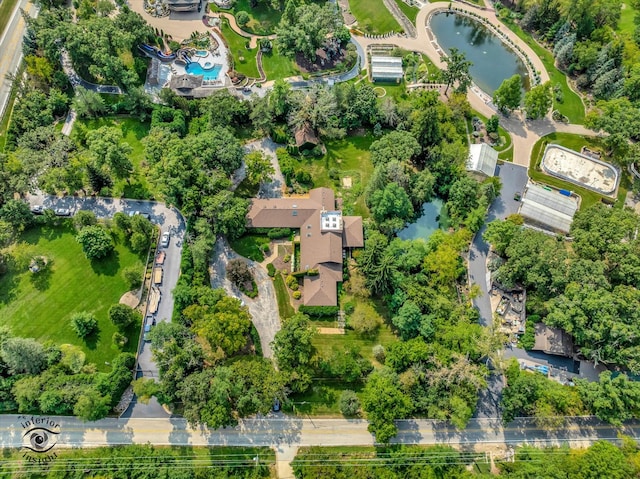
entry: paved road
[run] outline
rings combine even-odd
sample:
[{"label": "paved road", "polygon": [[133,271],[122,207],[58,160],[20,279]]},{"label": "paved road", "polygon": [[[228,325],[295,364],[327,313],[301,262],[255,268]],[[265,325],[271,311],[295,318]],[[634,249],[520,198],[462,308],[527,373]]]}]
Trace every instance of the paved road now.
[{"label": "paved road", "polygon": [[11,90],[11,83],[6,77],[7,74],[14,74],[22,60],[22,40],[25,28],[25,22],[19,10],[22,9],[32,16],[37,18],[38,8],[27,0],[19,0],[11,16],[3,33],[0,33],[0,119],[3,115],[10,96]]},{"label": "paved road", "polygon": [[[60,426],[57,447],[89,447],[124,444],[187,445],[266,446],[281,451],[290,447],[319,445],[328,446],[357,446],[374,444],[374,439],[367,429],[368,423],[364,420],[330,419],[303,419],[280,416],[242,420],[237,427],[213,430],[190,428],[184,419],[173,418],[155,419],[119,419],[109,418],[94,422],[85,422],[73,417],[53,417]],[[531,419],[518,419],[505,427],[498,419],[472,419],[465,430],[460,431],[445,423],[431,420],[403,420],[397,422],[399,433],[392,443],[432,445],[437,444],[458,445],[480,450],[489,447],[525,444],[556,445],[568,443],[573,446],[583,446],[597,440],[617,441],[618,431],[640,440],[640,422],[631,422],[619,429],[603,423],[592,417],[568,418],[564,427],[554,432],[539,429]],[[23,430],[21,423],[25,421],[25,416],[5,415],[0,417],[0,447],[21,447]]]},{"label": "paved road", "polygon": [[272,280],[261,265],[244,258],[248,262],[258,288],[258,296],[252,299],[245,295],[226,278],[226,266],[229,260],[235,258],[243,258],[231,249],[224,238],[219,237],[216,242],[216,246],[212,260],[211,284],[212,288],[223,288],[229,295],[244,301],[251,315],[252,321],[259,335],[263,354],[267,358],[273,358],[271,344],[281,327],[276,296]]},{"label": "paved road", "polygon": [[[174,304],[172,292],[180,274],[180,264],[185,225],[182,215],[176,210],[160,203],[127,199],[66,197],[60,198],[40,194],[28,195],[28,200],[31,205],[41,204],[49,208],[65,207],[71,210],[72,214],[80,210],[91,210],[100,218],[110,218],[117,212],[128,213],[132,211],[140,211],[151,215],[151,220],[160,226],[162,231],[171,231],[171,238],[169,246],[166,250],[166,258],[163,270],[163,281],[159,288],[161,292],[161,299],[156,315],[157,321],[171,321]],[[135,417],[167,417],[168,415],[154,397],[148,406],[134,401],[124,415]],[[158,378],[158,369],[151,356],[149,343],[143,343],[138,357],[138,376]]]}]

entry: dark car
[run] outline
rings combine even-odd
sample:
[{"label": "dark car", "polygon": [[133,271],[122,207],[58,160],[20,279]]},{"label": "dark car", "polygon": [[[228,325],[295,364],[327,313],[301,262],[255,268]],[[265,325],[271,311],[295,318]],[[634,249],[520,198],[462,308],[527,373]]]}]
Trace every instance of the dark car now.
[{"label": "dark car", "polygon": [[514,194],[514,200],[516,201],[520,201],[522,196],[521,193],[518,192]]}]

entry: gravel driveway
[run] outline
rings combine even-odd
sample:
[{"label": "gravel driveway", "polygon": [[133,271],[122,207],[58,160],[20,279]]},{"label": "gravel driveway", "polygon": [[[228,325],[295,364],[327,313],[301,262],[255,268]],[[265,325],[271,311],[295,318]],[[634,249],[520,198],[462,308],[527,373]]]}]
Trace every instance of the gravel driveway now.
[{"label": "gravel driveway", "polygon": [[[271,343],[274,339],[281,326],[275,291],[272,280],[262,266],[235,253],[223,238],[218,237],[211,265],[211,288],[223,288],[231,296],[244,301],[251,315],[253,323],[259,335],[264,358],[273,358]],[[248,263],[258,288],[258,296],[253,299],[249,298],[226,278],[226,266],[229,260],[235,258],[244,258]]]}]

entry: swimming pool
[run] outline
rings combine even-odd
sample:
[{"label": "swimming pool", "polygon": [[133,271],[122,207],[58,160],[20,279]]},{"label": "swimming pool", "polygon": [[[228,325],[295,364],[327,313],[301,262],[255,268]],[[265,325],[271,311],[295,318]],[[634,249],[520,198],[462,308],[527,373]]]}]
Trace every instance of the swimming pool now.
[{"label": "swimming pool", "polygon": [[206,57],[209,53],[208,51],[204,50],[198,50],[200,51],[196,51],[196,56],[201,57]]},{"label": "swimming pool", "polygon": [[218,79],[220,72],[222,68],[222,65],[218,64],[213,65],[211,68],[207,69],[203,68],[203,66],[196,62],[187,64],[185,68],[187,74],[194,75],[203,75],[203,80],[214,80]]}]

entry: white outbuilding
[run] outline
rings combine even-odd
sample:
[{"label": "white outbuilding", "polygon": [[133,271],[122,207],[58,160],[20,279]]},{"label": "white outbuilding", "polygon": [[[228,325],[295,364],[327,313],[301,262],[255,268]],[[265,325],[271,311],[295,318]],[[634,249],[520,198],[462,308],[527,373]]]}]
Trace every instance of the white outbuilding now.
[{"label": "white outbuilding", "polygon": [[484,142],[480,144],[472,144],[470,147],[470,151],[466,166],[467,171],[480,174],[488,177],[492,177],[494,176],[498,158],[498,152]]},{"label": "white outbuilding", "polygon": [[380,56],[371,56],[371,78],[373,82],[380,81],[387,81],[400,82],[403,78],[402,57]]}]

